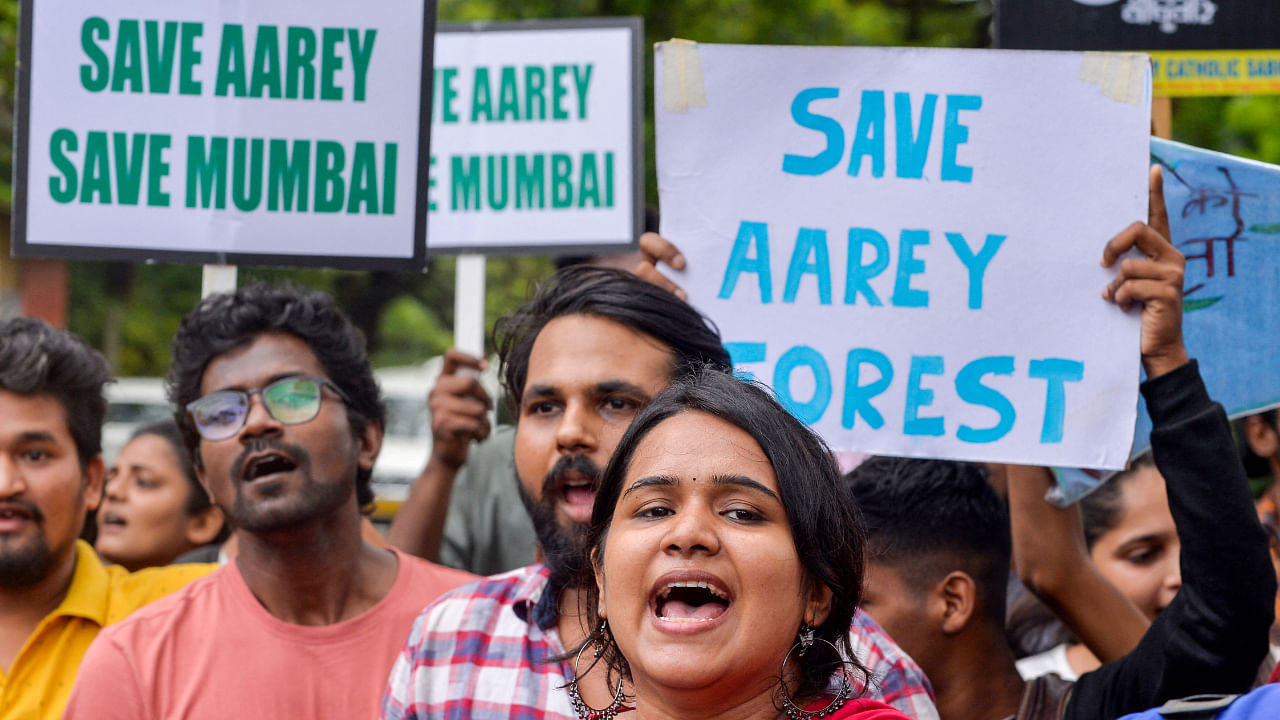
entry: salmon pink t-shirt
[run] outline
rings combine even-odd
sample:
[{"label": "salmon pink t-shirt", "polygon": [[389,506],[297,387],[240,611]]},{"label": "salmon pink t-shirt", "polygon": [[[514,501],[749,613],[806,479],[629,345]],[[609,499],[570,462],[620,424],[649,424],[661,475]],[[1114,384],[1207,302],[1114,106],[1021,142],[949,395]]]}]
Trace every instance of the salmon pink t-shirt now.
[{"label": "salmon pink t-shirt", "polygon": [[326,626],[299,626],[276,619],[262,607],[233,563],[103,630],[85,655],[64,717],[73,720],[217,719],[272,720],[287,718],[354,720],[376,717],[389,672],[420,610],[444,592],[474,580],[473,576],[394,551],[398,561],[397,577],[388,595],[359,617]]}]

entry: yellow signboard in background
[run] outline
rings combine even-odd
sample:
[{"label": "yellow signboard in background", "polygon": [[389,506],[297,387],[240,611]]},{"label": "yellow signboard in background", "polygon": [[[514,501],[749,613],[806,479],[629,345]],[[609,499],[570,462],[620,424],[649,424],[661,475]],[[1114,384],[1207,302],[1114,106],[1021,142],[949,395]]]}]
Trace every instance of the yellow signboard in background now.
[{"label": "yellow signboard in background", "polygon": [[1260,94],[1280,94],[1280,50],[1219,50],[1215,51],[1152,51],[1153,77],[1153,94],[1158,97],[1216,96]]}]

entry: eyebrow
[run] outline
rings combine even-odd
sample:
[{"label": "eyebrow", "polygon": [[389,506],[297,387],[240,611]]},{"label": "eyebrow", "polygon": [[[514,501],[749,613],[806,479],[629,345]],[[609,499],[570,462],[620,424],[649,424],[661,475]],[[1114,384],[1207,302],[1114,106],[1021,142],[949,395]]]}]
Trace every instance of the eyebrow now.
[{"label": "eyebrow", "polygon": [[57,439],[53,434],[47,431],[27,431],[19,434],[16,440],[20,443],[44,442],[49,443],[56,443]]},{"label": "eyebrow", "polygon": [[1127,540],[1118,547],[1122,550],[1130,548],[1131,546],[1156,542],[1167,542],[1170,538],[1170,534],[1165,532],[1160,532],[1156,533],[1150,533]]},{"label": "eyebrow", "polygon": [[[589,389],[594,395],[605,395],[619,393],[633,394],[641,398],[647,403],[651,398],[650,394],[637,385],[623,380],[607,380],[592,385]],[[563,394],[562,390],[555,386],[544,384],[535,384],[527,388],[523,396],[524,399],[557,397]]]},{"label": "eyebrow", "polygon": [[[324,377],[317,375],[313,375],[305,371],[298,370],[296,371],[287,371],[275,374],[267,378],[257,389],[261,390],[278,381],[290,378],[299,377]],[[237,384],[216,389],[206,394],[211,394],[215,392],[233,391],[234,392],[247,392],[249,388],[241,384]]]},{"label": "eyebrow", "polygon": [[[718,487],[733,486],[749,489],[768,496],[781,504],[781,500],[776,492],[755,480],[741,475],[729,474],[731,475],[713,475],[712,484]],[[649,487],[672,487],[680,485],[680,479],[674,476],[666,475],[640,477],[623,493],[623,497],[627,497],[633,492]]]}]

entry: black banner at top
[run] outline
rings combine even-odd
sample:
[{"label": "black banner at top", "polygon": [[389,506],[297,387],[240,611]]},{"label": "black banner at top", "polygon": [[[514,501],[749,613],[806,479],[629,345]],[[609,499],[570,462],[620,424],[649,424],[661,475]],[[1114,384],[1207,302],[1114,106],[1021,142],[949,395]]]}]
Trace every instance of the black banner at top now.
[{"label": "black banner at top", "polygon": [[1008,49],[1157,51],[1162,50],[1280,49],[1280,0],[995,0],[995,46]]}]

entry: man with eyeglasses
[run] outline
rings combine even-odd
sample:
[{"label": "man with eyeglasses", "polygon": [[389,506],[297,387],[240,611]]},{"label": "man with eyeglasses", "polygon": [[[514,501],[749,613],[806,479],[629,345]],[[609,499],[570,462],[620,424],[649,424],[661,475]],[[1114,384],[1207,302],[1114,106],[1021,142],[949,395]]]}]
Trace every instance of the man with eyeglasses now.
[{"label": "man with eyeglasses", "polygon": [[68,706],[66,718],[221,718],[229,714],[229,697],[239,718],[357,718],[375,715],[388,673],[419,609],[437,596],[474,578],[362,540],[360,507],[373,500],[368,480],[380,447],[385,412],[360,335],[326,295],[287,288],[256,286],[207,298],[184,318],[172,345],[173,359],[166,386],[201,481],[240,532],[239,554],[233,563],[103,634],[90,649]]}]

